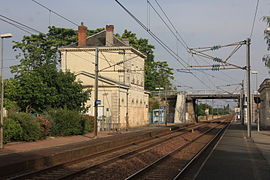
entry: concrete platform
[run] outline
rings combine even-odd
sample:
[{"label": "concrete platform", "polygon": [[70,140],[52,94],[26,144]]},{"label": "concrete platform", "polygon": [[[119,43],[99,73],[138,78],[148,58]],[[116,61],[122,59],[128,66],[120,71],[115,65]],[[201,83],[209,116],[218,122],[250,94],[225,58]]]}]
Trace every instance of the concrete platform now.
[{"label": "concrete platform", "polygon": [[200,172],[196,178],[198,180],[217,180],[215,179],[224,180],[252,180],[256,179],[265,180],[270,180],[270,131],[262,131],[260,132],[252,131],[252,138],[249,139],[245,137],[247,136],[246,128],[240,124],[236,123],[232,123],[225,133],[223,137],[211,155],[202,168]]},{"label": "concrete platform", "polygon": [[167,127],[163,124],[161,125],[156,125],[141,127],[134,128],[130,128],[129,131],[124,131],[126,130],[116,132],[114,131],[107,131],[99,132],[97,138],[94,138],[93,133],[85,135],[62,137],[50,138],[45,140],[34,142],[27,142],[11,143],[4,146],[4,149],[0,149],[0,179],[18,174],[19,173],[23,173],[28,171],[41,169],[46,167],[51,166],[68,161],[81,157],[103,151],[109,149],[124,145],[126,144],[154,138],[163,134],[169,133],[172,129],[176,129],[185,125],[175,124],[173,125],[169,123]]}]

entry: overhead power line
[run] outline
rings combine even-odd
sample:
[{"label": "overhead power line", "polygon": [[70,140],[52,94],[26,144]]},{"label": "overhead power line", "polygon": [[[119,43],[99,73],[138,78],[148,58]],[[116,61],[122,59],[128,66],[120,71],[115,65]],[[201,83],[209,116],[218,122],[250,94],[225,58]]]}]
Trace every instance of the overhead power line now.
[{"label": "overhead power line", "polygon": [[163,22],[165,25],[174,36],[177,40],[177,41],[181,43],[183,47],[186,47],[184,48],[188,49],[187,45],[182,42],[173,31],[162,17],[153,6],[150,1],[147,1],[150,6],[159,17]]},{"label": "overhead power line", "polygon": [[258,10],[259,2],[259,0],[257,0],[255,11],[252,24],[250,35],[250,40],[253,34],[255,22]]},{"label": "overhead power line", "polygon": [[[175,33],[172,30],[161,16],[149,1],[150,0],[147,0],[148,4],[151,6],[154,11],[163,22],[170,31],[175,37],[178,42],[188,51],[189,47],[187,43],[178,31],[177,29],[168,16],[162,7],[157,0],[155,0],[155,1],[159,8],[162,12],[173,29],[174,29]],[[208,76],[205,77],[209,80],[210,84],[211,82],[215,88],[215,84],[207,77],[209,76],[213,78],[215,78],[219,80],[223,80],[224,82],[224,79],[218,78],[202,70],[198,72],[200,72]],[[194,56],[191,56],[194,61],[199,65],[201,65],[200,64]],[[226,74],[227,73],[222,72],[223,74],[231,79],[233,79],[233,78]],[[202,59],[210,65],[210,63],[209,63],[202,58]]]},{"label": "overhead power line", "polygon": [[[241,42],[226,45],[220,46],[206,47],[194,48],[190,48],[189,51],[191,54],[199,56],[213,60],[213,61],[221,64],[222,65],[228,65],[232,66],[236,68],[242,69],[246,69],[246,67],[242,67],[231,63],[228,63],[228,59],[244,44],[247,42],[245,41],[239,41]],[[204,52],[212,50],[212,51],[218,49],[226,47],[228,47],[229,46],[234,46],[238,47],[233,50],[233,51],[225,61],[219,58],[215,57],[212,56],[205,53]]]},{"label": "overhead power line", "polygon": [[[160,44],[173,58],[185,68],[186,68],[184,64],[184,63],[188,65],[189,65],[186,61],[177,54],[167,45],[158,37],[150,30],[137,18],[123,5],[117,0],[114,1],[125,10],[140,26],[150,34],[150,36],[158,42],[158,44]],[[203,84],[207,87],[211,89],[208,85],[197,76],[195,74],[191,73],[191,74]]]},{"label": "overhead power line", "polygon": [[80,25],[76,23],[67,18],[60,14],[56,12],[51,9],[40,3],[35,0],[32,0],[33,2],[46,9],[51,13],[52,13],[62,18],[76,26],[78,26]]},{"label": "overhead power line", "polygon": [[[2,16],[1,20],[14,26],[25,32],[32,34],[31,31],[37,33],[43,34],[42,32],[31,27],[17,21],[3,15],[0,15],[1,18]],[[2,19],[3,18],[5,19]]]},{"label": "overhead power line", "polygon": [[212,68],[202,68],[194,69],[196,68],[184,69],[177,69],[177,71],[190,70],[190,71],[193,70],[200,70],[198,71],[205,70],[209,70],[216,71],[223,70],[227,70],[240,69],[235,67],[231,67],[225,68],[227,67],[223,68],[218,67],[214,68],[216,67]]},{"label": "overhead power line", "polygon": [[0,18],[0,20],[9,24],[27,33],[32,34],[30,31],[28,31],[25,29],[19,26],[4,19]]},{"label": "overhead power line", "polygon": [[166,13],[158,2],[159,1],[155,0],[156,3],[161,10],[164,15],[172,27],[175,31],[177,35],[178,35],[185,45],[185,47],[188,47],[187,43],[185,41],[176,28],[171,21],[169,17],[168,17]]}]

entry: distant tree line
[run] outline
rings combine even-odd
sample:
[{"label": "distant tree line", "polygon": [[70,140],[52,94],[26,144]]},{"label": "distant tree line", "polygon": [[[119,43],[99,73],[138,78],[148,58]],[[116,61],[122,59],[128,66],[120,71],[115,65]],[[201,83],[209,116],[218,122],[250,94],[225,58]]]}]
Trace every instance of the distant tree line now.
[{"label": "distant tree line", "polygon": [[205,116],[207,115],[206,111],[208,111],[209,115],[223,115],[230,114],[231,112],[231,110],[229,104],[220,108],[215,108],[208,104],[200,103],[202,104],[196,104],[195,109],[197,115],[200,116]]},{"label": "distant tree line", "polygon": [[[266,67],[270,68],[270,54],[265,54],[267,55],[264,55],[262,59],[265,64]],[[265,35],[264,39],[266,40],[267,50],[270,51],[270,34],[269,32],[265,32],[264,36]],[[263,22],[264,20],[267,24],[269,28],[270,26],[270,16],[266,16],[264,17],[263,18]]]}]

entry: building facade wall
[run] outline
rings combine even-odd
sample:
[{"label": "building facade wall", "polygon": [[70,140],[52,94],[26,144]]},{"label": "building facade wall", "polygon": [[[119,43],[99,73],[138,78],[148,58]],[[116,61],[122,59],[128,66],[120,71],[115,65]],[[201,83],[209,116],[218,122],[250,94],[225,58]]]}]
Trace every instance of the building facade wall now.
[{"label": "building facade wall", "polygon": [[261,102],[260,105],[260,123],[261,127],[266,128],[270,128],[270,79],[265,79],[262,84],[261,84],[259,89]]},{"label": "building facade wall", "polygon": [[[99,70],[100,70],[99,74],[104,77],[107,77],[113,80],[121,82],[128,85],[132,85],[142,91],[144,90],[144,59],[134,53],[130,50],[126,49],[122,50],[121,48],[117,48],[110,50],[107,48],[99,48]],[[83,48],[72,48],[69,50],[62,50],[61,57],[61,67],[62,71],[69,71],[75,73],[82,71],[88,72],[94,74],[95,72],[95,62],[96,54],[94,48],[89,49]],[[121,72],[121,70],[126,70],[125,72]],[[115,65],[116,63],[120,64]],[[120,63],[119,62],[124,62]]]},{"label": "building facade wall", "polygon": [[262,127],[270,127],[270,88],[264,88],[262,92],[261,90],[260,96],[262,101],[260,105],[260,123]]},{"label": "building facade wall", "polygon": [[[127,48],[99,48],[99,75],[101,76],[126,85],[124,88],[120,86],[109,84],[99,79],[99,89],[98,96],[101,101],[101,105],[98,109],[98,118],[100,121],[99,125],[100,125],[102,131],[102,126],[111,127],[114,129],[119,128],[124,128],[144,125],[148,123],[148,94],[145,94],[144,87],[144,59]],[[88,89],[91,89],[91,97],[87,104],[90,108],[88,114],[94,115],[94,78],[89,77],[78,73],[85,72],[93,74],[95,73],[95,59],[96,57],[94,48],[71,48],[69,49],[61,49],[61,67],[62,71],[68,71],[77,74],[77,80],[82,82],[83,86]],[[111,123],[111,126],[110,126],[106,123]]]}]

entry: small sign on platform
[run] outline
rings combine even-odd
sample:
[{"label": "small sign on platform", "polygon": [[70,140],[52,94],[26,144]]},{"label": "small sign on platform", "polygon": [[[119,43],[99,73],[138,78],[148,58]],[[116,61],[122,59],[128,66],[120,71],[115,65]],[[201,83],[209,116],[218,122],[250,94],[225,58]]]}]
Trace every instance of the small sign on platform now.
[{"label": "small sign on platform", "polygon": [[168,107],[166,106],[160,106],[160,109],[166,109]]},{"label": "small sign on platform", "polygon": [[101,104],[101,100],[96,100],[95,105],[100,105]]}]

